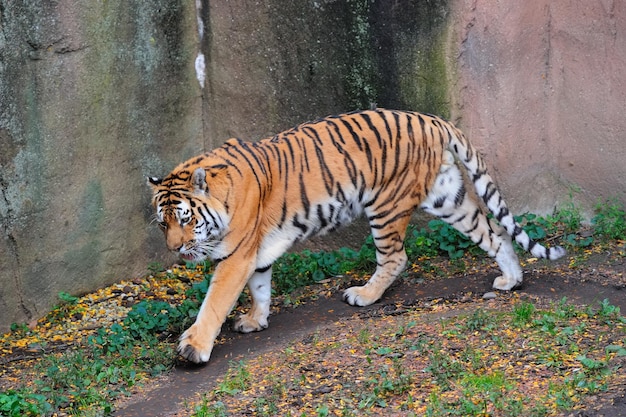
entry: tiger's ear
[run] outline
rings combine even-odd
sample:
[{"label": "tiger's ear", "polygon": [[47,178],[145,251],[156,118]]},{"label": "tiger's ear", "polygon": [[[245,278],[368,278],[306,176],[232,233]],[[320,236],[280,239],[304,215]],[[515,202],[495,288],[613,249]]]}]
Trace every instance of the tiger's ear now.
[{"label": "tiger's ear", "polygon": [[203,194],[208,192],[206,178],[206,172],[204,168],[198,168],[193,172],[191,181],[193,188],[193,192],[196,193]]},{"label": "tiger's ear", "polygon": [[223,181],[223,175],[219,175],[226,171],[227,165],[223,164],[219,164],[203,168],[198,168],[192,173],[191,182],[194,193],[207,194],[209,193],[209,181],[212,186],[215,186]]},{"label": "tiger's ear", "polygon": [[153,188],[160,185],[162,183],[162,179],[161,178],[153,177],[147,177],[147,183],[148,185],[153,187]]}]

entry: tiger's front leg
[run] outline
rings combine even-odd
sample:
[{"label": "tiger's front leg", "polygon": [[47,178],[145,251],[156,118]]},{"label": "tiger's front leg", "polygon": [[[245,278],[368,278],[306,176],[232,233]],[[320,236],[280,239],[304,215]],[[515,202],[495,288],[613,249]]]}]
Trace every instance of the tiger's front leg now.
[{"label": "tiger's front leg", "polygon": [[195,363],[207,362],[211,354],[215,339],[219,335],[222,325],[235,304],[246,283],[253,273],[254,269],[254,260],[247,260],[234,254],[218,264],[215,271],[206,295],[194,324],[184,332],[180,339],[178,353],[183,357]]},{"label": "tiger's front leg", "polygon": [[264,330],[268,327],[268,317],[270,313],[271,293],[271,281],[272,270],[271,266],[263,270],[256,270],[248,282],[248,286],[252,300],[252,306],[249,312],[240,316],[236,321],[234,325],[234,329],[242,333],[247,333]]}]

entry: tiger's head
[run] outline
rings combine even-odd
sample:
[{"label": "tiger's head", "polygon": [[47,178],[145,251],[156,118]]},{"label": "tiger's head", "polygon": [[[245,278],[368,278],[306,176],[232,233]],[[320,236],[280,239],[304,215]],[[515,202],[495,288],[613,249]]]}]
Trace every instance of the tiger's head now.
[{"label": "tiger's head", "polygon": [[[206,168],[198,167],[192,170],[186,165],[176,169],[165,178],[148,177],[148,182],[153,190],[152,203],[155,209],[155,220],[164,233],[168,249],[179,253],[183,259],[194,262],[200,262],[207,258],[217,259],[221,257],[220,243],[228,228],[229,217],[225,208],[225,202],[219,198],[220,192],[213,192],[213,183],[210,188],[207,182],[207,177],[216,177],[224,167],[220,166]],[[219,188],[220,180],[214,185]]]}]

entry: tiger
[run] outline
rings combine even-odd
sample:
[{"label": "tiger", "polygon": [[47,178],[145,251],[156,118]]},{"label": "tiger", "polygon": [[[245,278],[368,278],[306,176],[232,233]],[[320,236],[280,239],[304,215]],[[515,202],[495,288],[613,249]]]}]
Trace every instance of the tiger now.
[{"label": "tiger", "polygon": [[[423,113],[378,108],[325,117],[255,142],[229,139],[223,145],[180,164],[164,178],[148,177],[156,220],[164,233],[166,246],[186,261],[200,262],[210,257],[215,263],[214,273],[194,323],[180,336],[178,354],[188,361],[199,363],[208,362],[216,337],[246,285],[251,299],[250,311],[235,318],[234,329],[245,334],[267,328],[270,312],[272,264],[296,242],[333,231],[363,215],[368,221],[376,252],[376,269],[365,284],[344,289],[343,300],[352,306],[367,306],[379,300],[404,269],[407,263],[404,242],[407,227],[414,211],[418,206],[426,212],[443,220],[469,238],[497,262],[502,274],[493,280],[493,288],[506,292],[522,285],[523,274],[512,240],[535,257],[556,260],[566,253],[561,246],[546,247],[532,240],[513,217],[487,169],[482,157],[459,129],[441,117]],[[467,192],[471,185],[476,193]]]}]

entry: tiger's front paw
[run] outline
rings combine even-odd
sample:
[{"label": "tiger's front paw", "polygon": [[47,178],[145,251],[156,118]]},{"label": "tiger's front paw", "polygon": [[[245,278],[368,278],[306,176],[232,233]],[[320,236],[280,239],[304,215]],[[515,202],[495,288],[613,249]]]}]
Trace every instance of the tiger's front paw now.
[{"label": "tiger's front paw", "polygon": [[367,286],[355,286],[345,290],[343,294],[343,300],[349,304],[355,306],[367,306],[372,304],[378,300],[380,296],[377,294],[372,294]]},{"label": "tiger's front paw", "polygon": [[213,348],[214,338],[208,337],[200,331],[198,326],[195,324],[184,332],[180,339],[177,351],[180,356],[192,362],[199,363],[208,362]]},{"label": "tiger's front paw", "polygon": [[242,314],[235,322],[233,327],[235,331],[243,333],[247,333],[264,330],[269,326],[268,322],[267,317],[256,320],[252,315],[248,314]]}]

